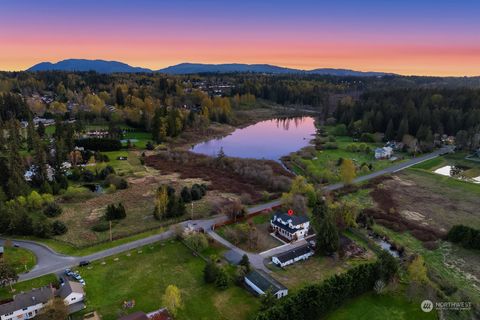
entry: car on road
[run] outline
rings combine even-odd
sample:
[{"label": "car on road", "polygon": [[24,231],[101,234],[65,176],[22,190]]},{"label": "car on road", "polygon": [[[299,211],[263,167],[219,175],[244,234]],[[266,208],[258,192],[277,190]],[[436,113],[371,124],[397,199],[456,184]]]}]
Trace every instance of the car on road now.
[{"label": "car on road", "polygon": [[90,263],[90,261],[86,260],[82,261],[79,262],[79,267],[81,267],[88,266]]}]

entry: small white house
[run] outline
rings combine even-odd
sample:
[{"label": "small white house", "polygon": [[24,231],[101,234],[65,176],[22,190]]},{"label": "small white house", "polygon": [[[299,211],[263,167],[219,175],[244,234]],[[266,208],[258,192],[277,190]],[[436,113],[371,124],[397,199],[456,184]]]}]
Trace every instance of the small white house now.
[{"label": "small white house", "polygon": [[245,284],[253,290],[256,294],[261,295],[265,294],[269,290],[279,299],[287,295],[288,293],[288,289],[277,281],[269,276],[268,274],[261,270],[253,270],[244,277]]},{"label": "small white house", "polygon": [[80,310],[84,308],[85,306],[83,302],[85,297],[85,293],[82,285],[78,282],[66,281],[57,292],[58,296],[63,299],[65,303],[68,307],[70,314]]},{"label": "small white house", "polygon": [[389,159],[393,154],[393,149],[390,147],[381,147],[383,148],[379,148],[375,149],[375,159]]},{"label": "small white house", "polygon": [[313,255],[314,255],[314,251],[310,247],[308,244],[293,249],[283,253],[271,257],[272,262],[281,267],[284,267],[299,261],[302,260],[306,260]]},{"label": "small white house", "polygon": [[289,215],[285,213],[277,213],[273,215],[271,222],[271,227],[275,233],[282,237],[287,239],[290,241],[294,241],[299,239],[303,239],[308,233],[310,224],[309,220],[307,216]]},{"label": "small white house", "polygon": [[0,320],[21,320],[34,318],[47,303],[54,297],[54,289],[50,287],[43,287],[38,289],[34,289],[28,292],[18,294],[13,297],[12,301],[0,304]]}]

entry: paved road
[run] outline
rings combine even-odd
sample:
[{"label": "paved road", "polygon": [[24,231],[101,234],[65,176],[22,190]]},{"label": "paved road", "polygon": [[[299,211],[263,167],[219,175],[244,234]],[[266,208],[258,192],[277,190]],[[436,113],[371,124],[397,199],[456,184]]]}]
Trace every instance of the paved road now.
[{"label": "paved road", "polygon": [[[66,268],[76,265],[82,260],[99,260],[116,254],[135,249],[156,242],[170,238],[174,235],[173,231],[168,230],[163,233],[151,236],[124,244],[89,255],[82,257],[65,256],[57,253],[45,245],[32,241],[18,240],[14,240],[14,244],[32,251],[37,257],[37,265],[29,272],[20,275],[19,280],[22,281],[38,277],[46,274],[58,272]],[[452,147],[445,147],[427,155],[414,158],[377,172],[354,179],[355,183],[362,182],[386,174],[394,173],[419,163],[439,156],[452,150]],[[190,223],[205,230],[214,238],[221,243],[243,255],[245,252],[227,241],[211,230],[214,224],[225,221],[228,218],[224,216],[218,216],[204,220],[191,220],[180,223],[180,225],[185,226]],[[290,249],[297,245],[303,244],[298,242],[297,244],[284,246],[267,253],[257,254],[247,253],[252,264],[257,268],[265,270],[264,259],[273,255]],[[278,199],[267,203],[257,205],[249,208],[247,212],[252,213],[279,206],[282,200]],[[324,190],[329,191],[337,190],[344,186],[342,182],[324,187]],[[4,240],[0,239],[0,244],[3,244]]]},{"label": "paved road", "polygon": [[[394,165],[390,167],[354,179],[353,183],[358,183],[366,181],[383,175],[388,174],[394,173],[405,169],[417,164],[437,157],[443,154],[448,153],[452,151],[454,147],[448,146],[437,150],[431,153],[414,158],[408,160]],[[332,191],[340,189],[345,185],[342,183],[336,183],[324,187],[323,189],[326,191]]]}]

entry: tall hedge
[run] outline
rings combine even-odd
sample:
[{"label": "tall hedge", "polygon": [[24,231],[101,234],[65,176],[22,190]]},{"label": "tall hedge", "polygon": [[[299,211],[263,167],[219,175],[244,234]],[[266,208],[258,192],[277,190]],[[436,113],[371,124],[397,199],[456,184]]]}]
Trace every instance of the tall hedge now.
[{"label": "tall hedge", "polygon": [[86,150],[99,151],[116,151],[121,149],[122,145],[120,141],[119,140],[102,138],[86,138],[84,139],[80,139],[75,141],[76,146],[85,148]]},{"label": "tall hedge", "polygon": [[319,284],[308,285],[297,292],[282,299],[271,308],[257,315],[256,320],[268,320],[272,319],[281,320],[305,320],[309,319],[316,320],[320,317],[337,308],[347,299],[358,296],[373,289],[375,282],[380,279],[389,280],[395,273],[397,269],[397,263],[393,257],[387,253],[380,255],[378,260],[374,263],[360,265],[342,274],[334,276]]}]

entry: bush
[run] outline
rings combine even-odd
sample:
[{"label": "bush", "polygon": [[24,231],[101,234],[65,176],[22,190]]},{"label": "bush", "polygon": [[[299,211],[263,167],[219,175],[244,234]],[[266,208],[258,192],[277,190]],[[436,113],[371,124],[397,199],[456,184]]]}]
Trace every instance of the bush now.
[{"label": "bush", "polygon": [[103,184],[106,188],[107,187],[111,185],[115,186],[116,189],[119,190],[127,189],[128,187],[128,183],[125,179],[118,176],[114,174],[109,174],[105,179]]},{"label": "bush", "polygon": [[105,216],[106,220],[110,221],[111,220],[118,220],[126,218],[126,211],[122,203],[119,203],[117,207],[113,204],[108,205],[106,211]]},{"label": "bush", "polygon": [[220,289],[223,290],[227,289],[229,285],[229,279],[228,275],[224,269],[222,268],[218,268],[218,271],[216,275],[215,282],[215,286]]},{"label": "bush", "polygon": [[90,228],[92,229],[90,230],[97,232],[104,232],[108,230],[109,230],[110,226],[108,221],[103,220],[99,222]]},{"label": "bush", "polygon": [[344,124],[340,124],[336,126],[335,127],[332,132],[335,136],[344,136],[348,135],[347,126]]},{"label": "bush", "polygon": [[466,226],[460,225],[454,225],[450,230],[447,235],[447,240],[454,243],[458,243],[465,248],[470,249],[480,249],[480,230],[474,229]]},{"label": "bush", "polygon": [[191,192],[187,186],[183,187],[181,193],[181,197],[185,203],[190,203],[192,200],[192,196]]},{"label": "bush", "polygon": [[205,235],[204,234],[196,232],[186,237],[185,242],[188,246],[197,252],[200,252],[208,248],[208,241]]},{"label": "bush", "polygon": [[57,204],[53,202],[48,204],[47,205],[44,209],[43,212],[47,217],[56,217],[62,214],[62,208]]},{"label": "bush", "polygon": [[62,222],[58,220],[57,220],[53,222],[52,226],[52,230],[54,235],[61,235],[65,234],[68,230],[67,226]]},{"label": "bush", "polygon": [[91,195],[92,194],[90,190],[84,187],[77,187],[71,186],[64,192],[63,197],[63,199],[66,200],[78,199],[85,198]]}]

